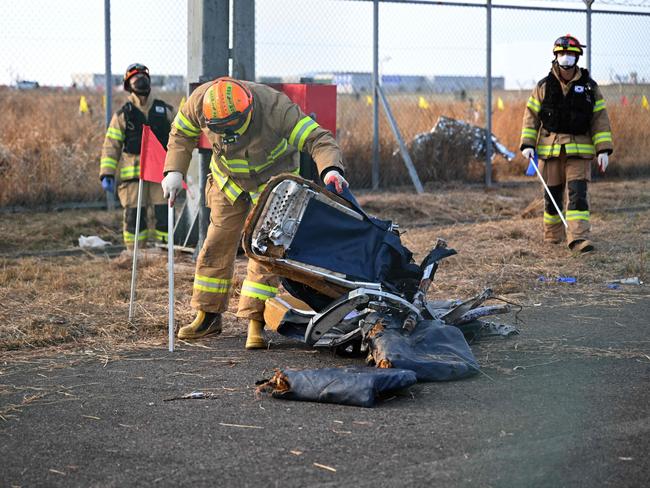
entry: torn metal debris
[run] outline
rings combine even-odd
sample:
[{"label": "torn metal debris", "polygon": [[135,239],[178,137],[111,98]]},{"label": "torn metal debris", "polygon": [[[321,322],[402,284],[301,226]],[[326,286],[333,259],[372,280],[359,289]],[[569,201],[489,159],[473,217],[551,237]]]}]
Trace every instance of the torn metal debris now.
[{"label": "torn metal debris", "polygon": [[[478,373],[480,367],[466,341],[492,335],[508,336],[517,333],[516,327],[483,321],[484,316],[508,313],[513,307],[508,303],[485,305],[485,301],[499,299],[489,288],[469,300],[427,301],[426,293],[440,262],[457,252],[440,239],[419,266],[414,263],[412,253],[402,245],[397,227],[391,222],[371,217],[363,211],[349,191],[340,196],[293,175],[282,175],[271,180],[246,223],[243,246],[248,256],[264,264],[274,273],[281,276],[288,295],[277,296],[266,301],[265,322],[270,329],[319,349],[328,349],[340,354],[366,357],[367,363],[381,369],[405,370],[413,373],[418,381],[443,381],[464,378]],[[262,391],[270,391],[278,398],[304,399],[369,406],[369,397],[350,399],[353,391],[385,377],[346,368],[304,371],[281,370],[263,384]]]}]

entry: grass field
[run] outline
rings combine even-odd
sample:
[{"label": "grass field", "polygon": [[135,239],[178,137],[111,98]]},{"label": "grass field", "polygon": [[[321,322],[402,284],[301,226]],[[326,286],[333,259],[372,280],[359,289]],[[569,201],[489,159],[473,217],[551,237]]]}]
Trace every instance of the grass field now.
[{"label": "grass field", "polygon": [[[466,298],[489,286],[498,293],[525,306],[534,306],[539,295],[555,296],[571,286],[571,293],[588,294],[605,290],[615,300],[621,290],[607,290],[607,280],[636,276],[645,281],[650,277],[650,180],[620,181],[597,180],[592,186],[591,195],[593,234],[599,252],[584,256],[574,256],[563,246],[552,246],[541,243],[541,208],[533,211],[534,218],[521,218],[522,210],[539,196],[541,189],[533,179],[517,179],[488,191],[480,185],[458,184],[428,186],[425,195],[415,196],[408,188],[393,192],[359,194],[359,201],[369,213],[398,222],[404,232],[402,240],[420,260],[438,236],[444,238],[460,254],[443,261],[430,292],[433,298]],[[166,339],[167,295],[166,253],[151,253],[141,260],[135,322],[127,322],[131,258],[84,255],[73,257],[18,257],[24,251],[61,249],[75,246],[79,235],[97,235],[116,244],[120,239],[120,212],[68,210],[70,211],[21,214],[0,214],[0,349],[28,351],[50,347],[60,350],[125,346],[146,341],[162,342]],[[189,306],[194,270],[190,256],[178,253],[176,270],[176,325],[188,323],[194,316]],[[242,335],[244,326],[234,317],[237,296],[245,270],[245,259],[239,259],[234,294],[225,322],[225,335]],[[557,276],[574,276],[579,281],[575,286],[552,282]],[[541,275],[551,280],[546,282],[537,281]]]},{"label": "grass field", "polygon": [[[3,129],[0,133],[0,206],[48,204],[65,201],[99,200],[102,196],[98,178],[99,157],[104,136],[104,118],[101,95],[97,93],[48,91],[44,90],[24,92],[0,88],[0,110],[3,116]],[[367,188],[371,184],[370,167],[372,147],[372,109],[363,97],[340,96],[338,102],[338,136],[344,155],[348,179],[355,188]],[[644,128],[650,127],[650,111],[645,110],[638,104],[623,107],[613,95],[609,108],[613,128],[615,151],[610,167],[610,175],[629,176],[648,174],[650,143]],[[388,98],[404,138],[409,142],[416,134],[430,131],[441,114],[480,125],[484,123],[479,102],[469,103],[424,94],[429,108],[423,109],[418,106],[419,95],[395,95]],[[460,156],[451,154],[443,162],[424,157],[414,162],[424,183],[443,176],[466,181],[482,181],[483,165],[464,154]],[[495,110],[493,118],[493,132],[509,149],[517,152],[523,111],[528,93],[495,93],[495,97],[503,95],[505,102],[504,110]],[[401,158],[394,154],[397,144],[382,113],[380,122],[381,186],[386,187],[410,183]],[[519,155],[509,164],[499,157],[495,158],[495,178],[522,173],[526,164]],[[78,114],[79,98],[82,94],[87,97],[92,113],[83,115]],[[177,108],[182,94],[164,92],[161,97]],[[120,92],[116,97],[114,106],[119,107],[124,102],[124,94]],[[445,171],[432,171],[442,166]]]}]

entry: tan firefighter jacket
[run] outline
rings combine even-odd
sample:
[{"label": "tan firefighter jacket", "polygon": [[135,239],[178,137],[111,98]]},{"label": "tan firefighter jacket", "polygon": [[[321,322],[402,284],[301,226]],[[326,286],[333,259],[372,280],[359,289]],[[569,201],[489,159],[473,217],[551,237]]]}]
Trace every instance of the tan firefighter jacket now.
[{"label": "tan firefighter jacket", "polygon": [[214,182],[233,204],[242,193],[249,193],[254,204],[270,178],[281,173],[298,170],[297,151],[304,151],[310,154],[316,163],[320,174],[329,167],[334,167],[343,172],[342,156],[337,143],[330,132],[321,127],[284,94],[262,84],[243,81],[253,94],[252,118],[249,126],[236,143],[227,145],[222,142],[222,137],[207,128],[202,108],[203,96],[213,81],[200,86],[193,92],[177,115],[172,125],[164,171],[178,171],[186,174],[193,150],[196,146],[201,130],[212,145],[211,173]]},{"label": "tan firefighter jacket", "polygon": [[[546,91],[546,82],[543,80],[535,86],[529,99],[524,113],[521,137],[521,148],[528,147],[536,148],[539,158],[544,159],[560,156],[561,145],[565,145],[566,156],[588,159],[592,159],[597,153],[604,152],[612,153],[613,149],[611,129],[605,102],[599,87],[595,84],[594,93],[595,99],[589,133],[575,135],[575,134],[552,133],[543,127],[539,115]],[[561,81],[555,65],[552,69],[554,76],[559,80],[565,96],[574,86],[581,76],[581,69],[576,70],[575,76],[566,85]]]},{"label": "tan firefighter jacket", "polygon": [[[116,112],[113,115],[105,136],[100,161],[100,178],[106,175],[115,176],[119,165],[119,176],[121,181],[125,181],[139,178],[140,172],[139,162],[141,157],[135,154],[123,153],[124,142],[126,135],[126,124],[124,114]],[[144,105],[141,104],[139,98],[132,92],[127,99],[144,114],[146,119],[154,101],[154,97],[148,96]],[[167,105],[167,118],[172,123],[174,112],[173,107]]]}]

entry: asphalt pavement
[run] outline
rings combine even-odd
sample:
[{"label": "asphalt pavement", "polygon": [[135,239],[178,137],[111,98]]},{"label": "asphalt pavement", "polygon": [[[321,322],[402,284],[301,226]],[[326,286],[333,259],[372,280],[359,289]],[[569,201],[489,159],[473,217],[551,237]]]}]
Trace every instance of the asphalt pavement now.
[{"label": "asphalt pavement", "polygon": [[[559,286],[524,309],[519,337],[487,339],[472,346],[483,373],[465,381],[419,384],[371,409],[327,404],[284,401],[255,393],[255,381],[270,377],[274,368],[318,368],[362,363],[309,349],[273,334],[271,347],[264,351],[244,351],[244,334],[207,340],[194,345],[181,344],[173,354],[161,346],[105,351],[76,351],[65,354],[37,353],[6,356],[0,361],[0,486],[59,486],[108,487],[143,486],[296,487],[300,486],[591,487],[642,487],[650,481],[650,347],[649,332],[650,296],[643,287],[591,291]],[[174,399],[195,391],[205,392],[205,399]]]}]

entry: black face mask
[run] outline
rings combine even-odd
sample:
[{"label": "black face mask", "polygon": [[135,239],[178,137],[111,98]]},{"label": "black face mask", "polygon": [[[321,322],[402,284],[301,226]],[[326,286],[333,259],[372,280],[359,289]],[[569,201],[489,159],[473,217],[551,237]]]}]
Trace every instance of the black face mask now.
[{"label": "black face mask", "polygon": [[136,79],[132,86],[133,88],[133,92],[139,95],[149,95],[151,90],[150,81],[146,76],[139,77],[141,78]]}]

